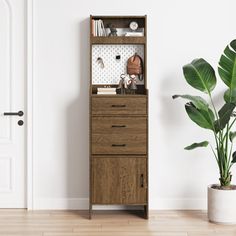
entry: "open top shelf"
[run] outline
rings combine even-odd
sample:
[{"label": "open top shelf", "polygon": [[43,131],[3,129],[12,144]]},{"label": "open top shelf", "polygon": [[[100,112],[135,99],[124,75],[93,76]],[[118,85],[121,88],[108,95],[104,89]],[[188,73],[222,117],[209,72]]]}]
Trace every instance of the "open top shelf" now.
[{"label": "open top shelf", "polygon": [[[142,43],[145,41],[146,31],[146,16],[94,16],[90,15],[91,26],[90,24],[91,30],[91,38],[98,35],[94,35],[94,21],[98,21],[101,20],[105,29],[106,32],[109,32],[108,28],[112,25],[113,28],[117,29],[117,36],[111,36],[114,38],[124,37],[125,33],[130,32],[142,32],[143,35],[142,35],[136,38],[143,38],[137,40],[137,43]],[[133,31],[129,28],[131,22],[136,22],[138,25],[138,29],[134,31]],[[116,43],[127,43],[134,40],[128,40],[120,39],[116,42],[116,40],[113,41]],[[133,37],[131,35],[129,36],[125,36],[125,38],[129,37]],[[102,37],[101,35],[97,37]],[[97,39],[93,39],[91,40],[95,40]],[[93,42],[96,43],[96,42],[97,41]]]},{"label": "open top shelf", "polygon": [[143,16],[91,16],[91,19],[97,20],[99,19],[103,20],[105,28],[109,23],[111,23],[117,28],[128,28],[131,21],[136,21],[138,24],[140,29],[141,28],[145,28],[146,21],[146,17],[145,15]]}]

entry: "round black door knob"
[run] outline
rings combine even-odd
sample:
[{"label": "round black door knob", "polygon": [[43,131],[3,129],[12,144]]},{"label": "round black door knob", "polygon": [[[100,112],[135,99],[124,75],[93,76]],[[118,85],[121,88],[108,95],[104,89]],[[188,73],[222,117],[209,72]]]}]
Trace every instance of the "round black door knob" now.
[{"label": "round black door knob", "polygon": [[19,120],[18,123],[19,126],[22,126],[24,124],[23,120]]},{"label": "round black door knob", "polygon": [[19,111],[18,114],[19,116],[23,116],[24,114],[24,112],[23,111]]}]

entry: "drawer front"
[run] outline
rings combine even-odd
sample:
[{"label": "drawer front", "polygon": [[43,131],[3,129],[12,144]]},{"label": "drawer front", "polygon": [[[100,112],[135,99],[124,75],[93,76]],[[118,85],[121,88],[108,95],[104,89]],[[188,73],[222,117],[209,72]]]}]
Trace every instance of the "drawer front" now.
[{"label": "drawer front", "polygon": [[147,185],[146,162],[146,158],[139,158],[131,157],[126,156],[126,158],[121,158],[105,157],[93,158],[92,163],[92,203],[95,204],[146,204],[147,200]]},{"label": "drawer front", "polygon": [[93,97],[92,100],[92,114],[95,115],[109,114],[116,115],[131,114],[135,114],[146,115],[147,113],[147,102],[146,97],[129,97],[125,98],[119,97],[106,97],[108,98],[100,97]]},{"label": "drawer front", "polygon": [[146,154],[147,150],[146,143],[146,137],[147,117],[92,117],[92,154]]}]

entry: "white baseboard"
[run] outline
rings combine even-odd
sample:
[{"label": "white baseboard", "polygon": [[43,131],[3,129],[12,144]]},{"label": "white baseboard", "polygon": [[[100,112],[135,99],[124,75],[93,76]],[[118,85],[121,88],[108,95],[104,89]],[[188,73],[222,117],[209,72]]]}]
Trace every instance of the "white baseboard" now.
[{"label": "white baseboard", "polygon": [[150,201],[149,208],[151,210],[206,210],[207,208],[207,199],[203,198],[189,198],[171,199],[164,199],[156,198],[158,199],[153,199]]},{"label": "white baseboard", "polygon": [[[38,198],[33,201],[34,202],[33,206],[33,210],[87,210],[89,206],[89,199],[87,198]],[[206,199],[197,198],[197,199],[190,198],[172,199],[162,199],[156,198],[158,199],[151,199],[149,206],[149,210],[206,210],[207,206],[207,202]],[[105,209],[109,210],[132,209],[137,209],[136,207],[111,205],[108,206],[101,205],[97,206],[93,206],[93,209],[101,209],[101,210]]]},{"label": "white baseboard", "polygon": [[89,205],[89,199],[87,198],[38,198],[33,201],[33,210],[87,210]]}]

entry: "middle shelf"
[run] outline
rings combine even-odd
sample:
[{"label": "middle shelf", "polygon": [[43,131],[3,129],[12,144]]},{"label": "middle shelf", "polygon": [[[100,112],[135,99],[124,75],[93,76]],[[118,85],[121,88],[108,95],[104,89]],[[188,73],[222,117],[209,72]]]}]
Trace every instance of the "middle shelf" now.
[{"label": "middle shelf", "polygon": [[139,37],[128,37],[124,36],[112,37],[99,36],[101,37],[91,37],[91,43],[94,44],[145,44],[146,42],[146,38],[145,36]]}]

